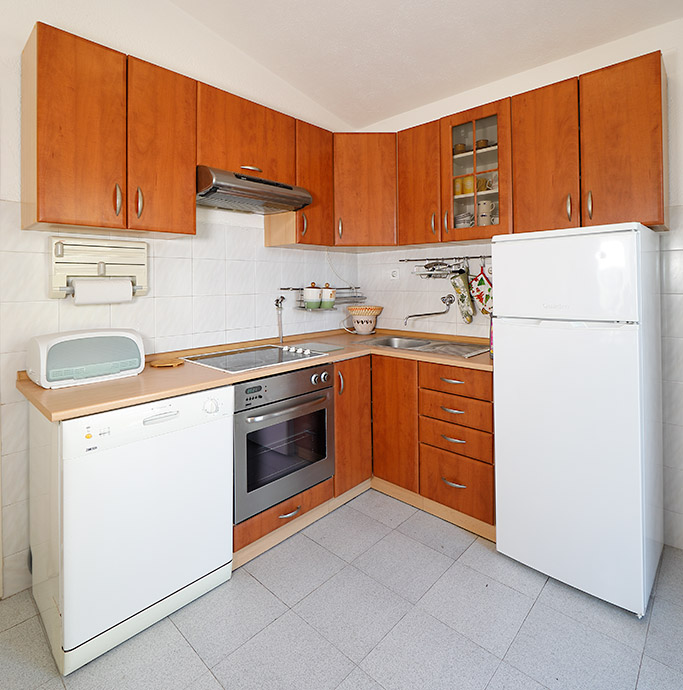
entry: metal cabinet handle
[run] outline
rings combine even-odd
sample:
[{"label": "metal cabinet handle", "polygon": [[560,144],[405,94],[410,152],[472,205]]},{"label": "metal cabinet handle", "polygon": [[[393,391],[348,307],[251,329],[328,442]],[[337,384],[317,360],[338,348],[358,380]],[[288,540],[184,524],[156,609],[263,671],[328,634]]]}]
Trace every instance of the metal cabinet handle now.
[{"label": "metal cabinet handle", "polygon": [[434,213],[432,213],[431,218],[431,230],[433,234],[436,234],[435,223],[435,218],[436,214]]},{"label": "metal cabinet handle", "polygon": [[455,439],[451,437],[441,434],[442,438],[450,442],[460,444],[465,444],[466,442],[465,440]]},{"label": "metal cabinet handle", "polygon": [[242,164],[241,169],[246,170],[258,172],[263,172],[262,169],[256,166],[247,165],[243,165]]},{"label": "metal cabinet handle", "polygon": [[307,402],[292,406],[282,410],[262,415],[252,416],[245,418],[246,423],[256,423],[273,419],[296,412],[300,412],[311,411],[319,407],[319,403],[325,400],[325,396],[321,396]]},{"label": "metal cabinet handle", "polygon": [[338,232],[339,238],[342,238],[342,234],[343,230],[342,225],[342,220],[340,216],[338,223]]},{"label": "metal cabinet handle", "polygon": [[447,383],[456,384],[463,384],[466,382],[458,380],[457,380],[441,377],[441,380]]},{"label": "metal cabinet handle", "polygon": [[149,425],[161,423],[171,420],[179,415],[179,410],[174,410],[154,415],[143,419],[143,425]]},{"label": "metal cabinet handle", "polygon": [[303,226],[301,234],[302,237],[304,237],[307,231],[308,222],[307,221],[307,217],[305,213],[306,212],[302,212]]},{"label": "metal cabinet handle", "polygon": [[341,371],[339,371],[338,374],[340,382],[340,389],[338,394],[340,395],[343,393],[344,389],[344,379],[342,375]]},{"label": "metal cabinet handle", "polygon": [[444,212],[443,224],[443,228],[446,233],[450,232],[449,231],[448,222],[448,210]]},{"label": "metal cabinet handle", "polygon": [[286,519],[292,517],[298,513],[301,509],[301,506],[298,506],[296,509],[289,513],[281,515],[278,515],[279,519]]},{"label": "metal cabinet handle", "polygon": [[144,199],[142,191],[139,186],[137,189],[137,217],[140,218],[142,214],[144,206]]},{"label": "metal cabinet handle", "polygon": [[449,413],[454,414],[465,414],[465,411],[462,411],[441,406],[441,409]]},{"label": "metal cabinet handle", "polygon": [[115,185],[115,199],[114,204],[115,212],[116,216],[119,216],[122,209],[122,191],[120,186],[117,182]]},{"label": "metal cabinet handle", "polygon": [[592,219],[593,213],[593,199],[592,190],[588,192],[587,203],[587,207],[589,218]]},{"label": "metal cabinet handle", "polygon": [[465,489],[468,487],[465,485],[454,483],[447,480],[443,477],[441,477],[442,481],[449,486],[454,488]]},{"label": "metal cabinet handle", "polygon": [[567,194],[566,206],[566,210],[567,216],[569,221],[571,221],[572,207],[571,198],[571,194]]}]

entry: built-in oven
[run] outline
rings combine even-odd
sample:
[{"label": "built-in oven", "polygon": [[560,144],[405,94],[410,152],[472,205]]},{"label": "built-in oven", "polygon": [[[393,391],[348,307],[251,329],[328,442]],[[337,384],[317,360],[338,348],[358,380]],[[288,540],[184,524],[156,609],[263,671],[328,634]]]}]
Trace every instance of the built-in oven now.
[{"label": "built-in oven", "polygon": [[234,449],[234,500],[236,524],[333,476],[334,462],[333,367],[328,365],[309,368],[241,383],[235,384]]}]

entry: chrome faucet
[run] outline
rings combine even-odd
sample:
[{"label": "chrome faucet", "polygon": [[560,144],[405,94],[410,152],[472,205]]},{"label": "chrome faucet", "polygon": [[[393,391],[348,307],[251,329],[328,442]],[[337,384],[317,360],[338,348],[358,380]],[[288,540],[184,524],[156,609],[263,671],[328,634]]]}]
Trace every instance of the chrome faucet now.
[{"label": "chrome faucet", "polygon": [[277,315],[278,335],[280,344],[283,344],[283,338],[282,315],[282,303],[285,299],[284,295],[276,298],[274,302],[276,307]]},{"label": "chrome faucet", "polygon": [[404,325],[407,326],[408,320],[412,318],[440,315],[448,313],[450,310],[451,305],[455,302],[455,296],[452,294],[448,294],[441,297],[441,300],[446,307],[445,310],[436,312],[415,314],[409,315],[405,317],[404,321]]}]

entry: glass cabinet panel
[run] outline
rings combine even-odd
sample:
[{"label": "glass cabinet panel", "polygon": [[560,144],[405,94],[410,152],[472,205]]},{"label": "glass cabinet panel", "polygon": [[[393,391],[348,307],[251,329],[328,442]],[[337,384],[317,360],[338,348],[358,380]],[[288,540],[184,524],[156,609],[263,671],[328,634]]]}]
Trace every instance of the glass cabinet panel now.
[{"label": "glass cabinet panel", "polygon": [[[509,141],[500,139],[509,139],[509,100],[505,100],[442,119],[442,156],[449,156],[448,165],[443,158],[442,177],[444,211],[448,209],[443,218],[444,231],[449,234],[443,239],[473,239],[490,237],[501,232],[510,232],[507,210],[503,218],[504,228],[498,227],[501,223],[501,203],[506,210],[509,192],[509,167],[506,163],[510,153]],[[508,186],[501,201],[501,192],[503,183]],[[501,128],[501,117],[508,118]]]}]

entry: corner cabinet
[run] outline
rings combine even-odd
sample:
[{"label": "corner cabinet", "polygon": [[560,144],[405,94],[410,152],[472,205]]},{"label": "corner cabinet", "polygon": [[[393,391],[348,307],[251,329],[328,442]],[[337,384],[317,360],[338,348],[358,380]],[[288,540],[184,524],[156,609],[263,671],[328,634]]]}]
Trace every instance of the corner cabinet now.
[{"label": "corner cabinet", "polygon": [[335,133],[334,140],[335,237],[335,246],[383,246],[396,244],[396,133]]},{"label": "corner cabinet", "polygon": [[512,232],[511,148],[510,98],[501,100],[440,119],[441,137],[441,203],[442,239],[458,241],[462,240],[487,239],[499,234]]},{"label": "corner cabinet", "polygon": [[398,189],[398,245],[435,243],[448,238],[448,233],[441,233],[440,192],[440,130],[438,120],[397,132]]},{"label": "corner cabinet", "polygon": [[334,363],[335,377],[334,389],[335,397],[335,462],[334,495],[338,496],[355,487],[372,476],[372,435],[371,370],[370,355]]},{"label": "corner cabinet", "polygon": [[200,82],[198,86],[197,99],[197,163],[203,165],[293,185],[296,183],[295,166],[295,118]]},{"label": "corner cabinet", "polygon": [[48,223],[99,228],[146,230],[195,234],[195,137],[196,81],[38,22],[22,54],[22,227],[32,229]]}]

